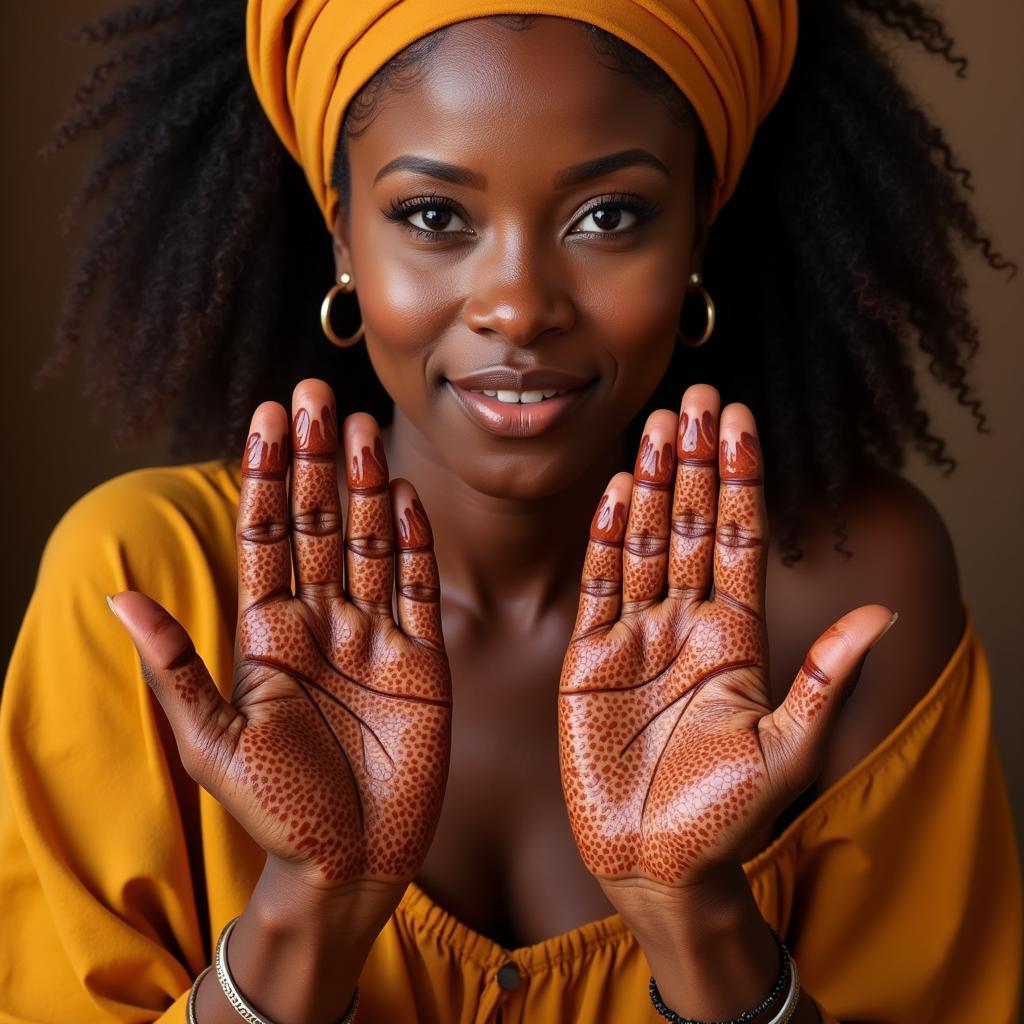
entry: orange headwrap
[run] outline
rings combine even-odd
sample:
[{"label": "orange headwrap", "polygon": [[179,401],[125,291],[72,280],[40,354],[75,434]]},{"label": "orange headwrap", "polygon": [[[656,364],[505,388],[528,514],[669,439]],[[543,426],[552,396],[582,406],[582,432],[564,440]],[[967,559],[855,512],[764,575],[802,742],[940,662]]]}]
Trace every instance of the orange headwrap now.
[{"label": "orange headwrap", "polygon": [[797,36],[797,0],[351,0],[249,0],[247,15],[247,52],[250,71],[263,108],[287,148],[303,168],[329,229],[333,230],[338,197],[330,182],[335,149],[346,105],[381,66],[413,41],[445,25],[491,14],[546,14],[589,22],[628,42],[663,68],[693,105],[707,135],[717,172],[711,215],[715,215],[735,189],[757,127],[779,98],[792,66]]}]

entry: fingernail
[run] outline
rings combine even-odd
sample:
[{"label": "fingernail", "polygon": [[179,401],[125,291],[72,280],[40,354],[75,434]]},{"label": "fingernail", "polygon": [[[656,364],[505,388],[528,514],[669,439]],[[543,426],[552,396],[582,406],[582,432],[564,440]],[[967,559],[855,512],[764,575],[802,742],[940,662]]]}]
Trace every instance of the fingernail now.
[{"label": "fingernail", "polygon": [[123,620],[114,603],[110,595],[106,595],[106,601],[111,611],[122,625],[124,625]]},{"label": "fingernail", "polygon": [[871,644],[868,649],[870,651],[881,640],[897,621],[899,615],[898,611],[893,613],[891,618],[877,638]]}]

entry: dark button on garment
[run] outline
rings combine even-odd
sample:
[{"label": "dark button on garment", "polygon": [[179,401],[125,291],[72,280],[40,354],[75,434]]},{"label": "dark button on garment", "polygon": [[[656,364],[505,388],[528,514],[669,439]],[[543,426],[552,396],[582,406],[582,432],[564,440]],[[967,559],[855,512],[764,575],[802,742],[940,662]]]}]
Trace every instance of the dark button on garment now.
[{"label": "dark button on garment", "polygon": [[504,991],[511,991],[519,986],[521,979],[518,968],[514,963],[510,961],[504,964],[497,972],[497,981],[500,988]]}]

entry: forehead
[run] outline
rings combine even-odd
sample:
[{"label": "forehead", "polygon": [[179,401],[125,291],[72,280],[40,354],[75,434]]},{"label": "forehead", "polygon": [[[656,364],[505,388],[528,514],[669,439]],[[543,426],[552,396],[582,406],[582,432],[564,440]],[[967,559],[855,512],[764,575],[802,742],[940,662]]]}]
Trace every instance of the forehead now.
[{"label": "forehead", "polygon": [[656,152],[666,162],[691,155],[696,129],[679,122],[660,96],[617,68],[612,58],[599,52],[587,27],[579,21],[551,16],[538,16],[524,29],[511,29],[493,17],[456,23],[444,31],[439,45],[425,56],[414,87],[385,91],[371,125],[352,142],[349,153],[384,160],[411,149],[476,155],[521,163],[571,163],[595,154],[641,145]]}]

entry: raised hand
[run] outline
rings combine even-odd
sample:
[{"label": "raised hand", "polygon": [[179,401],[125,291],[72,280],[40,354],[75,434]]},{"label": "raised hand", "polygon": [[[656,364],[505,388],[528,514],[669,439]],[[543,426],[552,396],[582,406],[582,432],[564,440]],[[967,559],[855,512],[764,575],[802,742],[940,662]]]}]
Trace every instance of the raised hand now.
[{"label": "raised hand", "polygon": [[746,405],[728,405],[719,423],[718,392],[706,385],[694,385],[684,395],[680,417],[661,409],[649,417],[633,476],[614,476],[593,519],[574,633],[564,661],[558,698],[561,774],[571,825],[584,862],[601,883],[649,884],[656,889],[685,886],[716,865],[739,862],[747,844],[813,781],[822,768],[829,732],[862,658],[893,615],[882,605],[868,605],[847,613],[814,642],[783,703],[774,709],[768,689],[768,650],[764,608],[768,539],[761,451],[752,415]]},{"label": "raised hand", "polygon": [[[116,596],[114,608],[136,643],[148,678],[172,726],[186,770],[233,814],[267,852],[294,867],[305,881],[330,890],[369,880],[404,886],[420,867],[438,820],[449,766],[451,686],[440,621],[438,578],[430,526],[412,485],[402,479],[390,483],[379,429],[372,417],[359,412],[347,418],[343,438],[349,497],[343,531],[336,467],[338,441],[334,395],[324,382],[310,378],[295,388],[290,443],[287,412],[271,401],[255,410],[243,459],[237,535],[239,601],[231,701],[222,699],[182,625],[147,596],[129,590]],[[392,612],[397,570],[397,622]]]}]

